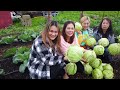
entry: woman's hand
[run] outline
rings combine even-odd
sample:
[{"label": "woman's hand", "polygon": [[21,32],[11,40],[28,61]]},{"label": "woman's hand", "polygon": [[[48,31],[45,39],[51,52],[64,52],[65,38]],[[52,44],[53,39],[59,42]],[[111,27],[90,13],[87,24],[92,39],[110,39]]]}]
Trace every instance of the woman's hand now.
[{"label": "woman's hand", "polygon": [[68,58],[65,54],[64,60],[67,61],[68,61]]},{"label": "woman's hand", "polygon": [[78,32],[77,30],[78,34],[82,34],[83,33],[79,30]]}]

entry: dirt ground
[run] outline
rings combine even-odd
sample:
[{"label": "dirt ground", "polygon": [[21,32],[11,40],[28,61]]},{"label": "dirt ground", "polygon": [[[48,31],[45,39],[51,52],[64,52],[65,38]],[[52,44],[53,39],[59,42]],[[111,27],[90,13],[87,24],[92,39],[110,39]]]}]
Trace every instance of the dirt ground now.
[{"label": "dirt ground", "polygon": [[[17,43],[13,43],[9,45],[0,45],[0,69],[4,69],[5,73],[5,75],[0,75],[0,79],[30,79],[28,70],[26,69],[25,73],[21,73],[17,70],[19,70],[19,65],[21,64],[17,64],[17,65],[12,63],[12,57],[4,59],[2,57],[4,51],[10,48],[15,47],[26,46],[31,47],[32,43],[32,41],[30,42],[25,43],[21,42]],[[110,63],[113,67],[114,71],[114,79],[120,79],[120,56],[113,57],[113,59],[115,60]],[[90,76],[88,76],[83,73],[76,73],[75,75],[71,76],[70,75],[70,79],[92,79],[92,78],[91,74]]]}]

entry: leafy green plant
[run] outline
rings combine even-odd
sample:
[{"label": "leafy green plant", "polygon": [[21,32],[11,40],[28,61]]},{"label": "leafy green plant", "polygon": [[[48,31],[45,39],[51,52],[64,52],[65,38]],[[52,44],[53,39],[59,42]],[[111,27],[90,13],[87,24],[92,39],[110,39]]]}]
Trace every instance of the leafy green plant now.
[{"label": "leafy green plant", "polygon": [[26,60],[22,63],[24,64],[21,64],[19,68],[19,72],[24,73],[26,68],[27,68],[27,66],[28,60]]},{"label": "leafy green plant", "polygon": [[30,50],[28,47],[24,46],[20,47],[19,47],[16,52],[17,53],[21,53],[22,55],[25,51],[26,52]]},{"label": "leafy green plant", "polygon": [[29,35],[33,38],[35,38],[39,35],[39,31],[30,30],[26,30],[24,33],[24,34],[28,34]]},{"label": "leafy green plant", "polygon": [[12,47],[14,48],[11,48],[7,50],[3,53],[3,58],[6,58],[14,56],[16,52],[17,48],[16,47]]},{"label": "leafy green plant", "polygon": [[10,44],[14,42],[15,37],[13,36],[5,36],[7,37],[2,37],[1,41],[0,39],[0,44]]},{"label": "leafy green plant", "polygon": [[18,64],[20,61],[21,65],[19,67],[19,72],[24,73],[25,70],[27,66],[28,58],[29,60],[30,49],[26,47],[21,47],[17,49],[16,53],[13,57],[13,62],[14,64]]},{"label": "leafy green plant", "polygon": [[22,34],[18,36],[18,39],[23,42],[25,42],[32,41],[32,37],[28,34]]}]

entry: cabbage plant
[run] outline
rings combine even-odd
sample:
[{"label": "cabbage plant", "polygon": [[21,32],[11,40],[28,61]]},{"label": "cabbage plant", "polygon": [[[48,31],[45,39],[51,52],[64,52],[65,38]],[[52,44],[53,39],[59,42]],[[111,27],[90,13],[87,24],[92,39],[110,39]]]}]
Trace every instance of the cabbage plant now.
[{"label": "cabbage plant", "polygon": [[114,75],[113,71],[109,70],[103,70],[103,77],[106,79],[113,79]]},{"label": "cabbage plant", "polygon": [[83,58],[88,62],[89,62],[94,59],[96,59],[96,53],[92,50],[88,50],[83,53]]},{"label": "cabbage plant", "polygon": [[77,71],[77,67],[75,63],[68,63],[65,68],[66,73],[69,75],[74,75]]},{"label": "cabbage plant", "polygon": [[82,30],[82,25],[78,22],[76,22],[75,25],[75,29],[78,30]]},{"label": "cabbage plant", "polygon": [[103,66],[104,71],[105,70],[109,70],[113,71],[113,67],[109,64],[107,64]]},{"label": "cabbage plant", "polygon": [[104,53],[104,47],[101,45],[97,45],[92,49],[95,51],[96,55],[103,55]]},{"label": "cabbage plant", "polygon": [[85,65],[84,63],[84,70],[85,74],[90,75],[91,74],[93,69],[89,64],[90,63],[86,63]]},{"label": "cabbage plant", "polygon": [[104,46],[102,47],[107,47],[109,44],[109,40],[106,38],[102,38],[98,40],[98,44]]},{"label": "cabbage plant", "polygon": [[93,79],[103,79],[103,74],[101,70],[97,68],[96,68],[92,71],[92,75]]},{"label": "cabbage plant", "polygon": [[111,55],[116,55],[120,54],[120,44],[118,43],[113,43],[109,45],[108,50]]},{"label": "cabbage plant", "polygon": [[102,62],[101,59],[97,58],[92,60],[91,59],[90,65],[94,68],[96,68],[100,66]]},{"label": "cabbage plant", "polygon": [[71,45],[68,49],[66,54],[68,58],[68,61],[71,62],[77,62],[81,60],[83,55],[83,50],[80,46],[76,45]]},{"label": "cabbage plant", "polygon": [[92,47],[95,45],[96,45],[96,41],[95,38],[91,37],[86,40],[86,45]]}]

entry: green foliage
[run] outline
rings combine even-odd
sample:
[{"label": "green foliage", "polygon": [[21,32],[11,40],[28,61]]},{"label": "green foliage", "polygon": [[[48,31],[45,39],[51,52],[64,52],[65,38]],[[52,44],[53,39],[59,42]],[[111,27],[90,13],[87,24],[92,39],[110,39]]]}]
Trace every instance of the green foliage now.
[{"label": "green foliage", "polygon": [[17,53],[19,53],[24,54],[22,53],[26,52],[30,50],[28,47],[22,46],[23,47],[19,47],[16,52]]},{"label": "green foliage", "polygon": [[[91,28],[99,25],[103,17],[109,17],[112,21],[114,33],[117,35],[120,35],[120,29],[119,31],[120,25],[120,12],[118,11],[83,11],[83,15],[86,15],[90,17],[91,23],[90,28],[91,26]],[[32,18],[32,25],[28,27],[26,27],[22,26],[21,22],[17,22],[13,23],[14,24],[4,29],[1,29],[0,31],[0,35],[3,35],[12,33],[16,33],[20,32],[19,33],[23,32],[27,30],[39,30],[39,32],[43,30],[45,25],[46,25],[47,20],[46,19],[45,17],[41,16],[37,17]],[[53,20],[55,20],[59,22],[60,26],[61,30],[63,25],[67,20],[71,20],[75,22],[80,22],[80,16],[82,11],[59,11],[59,14],[57,16],[53,17]]]},{"label": "green foliage", "polygon": [[3,58],[6,58],[14,56],[16,52],[17,48],[16,47],[12,47],[14,48],[11,48],[7,50],[3,53]]},{"label": "green foliage", "polygon": [[15,37],[13,36],[5,36],[7,37],[2,37],[1,41],[0,39],[0,44],[9,44],[14,42]]},{"label": "green foliage", "polygon": [[22,34],[18,36],[18,39],[23,42],[25,42],[32,41],[32,37],[28,34]]},{"label": "green foliage", "polygon": [[24,73],[27,66],[28,61],[30,53],[30,49],[26,47],[21,47],[17,49],[16,53],[13,57],[13,63],[15,64],[19,64],[17,63],[21,62],[21,65],[19,67],[19,72]]},{"label": "green foliage", "polygon": [[25,62],[23,61],[28,60],[30,52],[30,49],[26,47],[21,47],[17,49],[16,53],[13,57],[13,63],[18,64],[20,62]]}]

